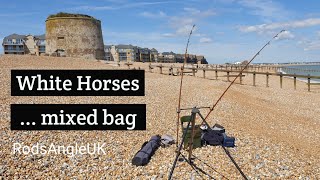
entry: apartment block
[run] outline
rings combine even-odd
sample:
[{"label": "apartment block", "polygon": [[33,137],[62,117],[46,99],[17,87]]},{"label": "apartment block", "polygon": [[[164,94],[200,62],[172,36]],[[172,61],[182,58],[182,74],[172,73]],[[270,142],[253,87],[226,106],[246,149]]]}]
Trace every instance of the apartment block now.
[{"label": "apartment block", "polygon": [[[199,55],[187,54],[186,57],[187,63],[198,64],[208,64],[208,63],[204,57],[203,55]],[[183,63],[185,58],[185,54],[176,54],[176,63]]]},{"label": "apartment block", "polygon": [[143,48],[136,46],[130,45],[132,44],[126,45],[120,44],[118,45],[105,45],[105,59],[109,61],[124,62],[151,62],[149,61],[155,62],[157,61],[158,53],[157,49],[152,48],[151,50],[147,48]]},{"label": "apartment block", "polygon": [[45,35],[36,36],[30,35],[26,35],[12,34],[8,36],[6,36],[3,40],[3,41],[2,45],[4,49],[4,54],[18,54],[22,55],[26,54],[33,55],[38,55],[38,56],[45,53]]},{"label": "apartment block", "polygon": [[12,34],[4,38],[3,41],[2,45],[4,49],[4,54],[21,54],[21,55],[25,54],[25,35]]},{"label": "apartment block", "polygon": [[154,48],[153,47],[150,51],[150,61],[153,62],[158,62],[158,51]]},{"label": "apartment block", "polygon": [[167,63],[175,63],[176,61],[176,54],[171,51],[172,52],[163,52],[158,54],[158,62]]}]

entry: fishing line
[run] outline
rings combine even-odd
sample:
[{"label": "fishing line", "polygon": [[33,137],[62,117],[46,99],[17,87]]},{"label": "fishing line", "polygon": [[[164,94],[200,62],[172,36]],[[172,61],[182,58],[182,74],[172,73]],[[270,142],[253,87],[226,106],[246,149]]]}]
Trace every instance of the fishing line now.
[{"label": "fishing line", "polygon": [[[239,73],[229,85],[222,94],[219,98],[213,105],[209,112],[205,118],[205,120],[207,119],[217,105],[221,100],[222,98],[226,93],[229,89],[234,83],[237,79],[243,72],[248,66],[260,53],[266,46],[270,45],[271,41],[278,37],[279,34],[285,31],[286,30],[282,30],[278,33],[262,47],[251,59],[242,69]],[[203,123],[202,124],[203,126]]]}]

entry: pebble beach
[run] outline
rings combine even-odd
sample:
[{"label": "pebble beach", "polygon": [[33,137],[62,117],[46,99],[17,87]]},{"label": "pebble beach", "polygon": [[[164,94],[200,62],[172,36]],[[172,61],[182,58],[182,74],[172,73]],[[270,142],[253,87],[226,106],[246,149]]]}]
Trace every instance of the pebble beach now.
[{"label": "pebble beach", "polygon": [[[178,99],[181,76],[171,76],[158,73],[155,68],[151,74],[148,68],[149,63],[134,63],[131,68],[145,69],[146,84],[144,97],[71,96],[63,97],[58,96],[46,97],[11,96],[10,71],[16,69],[128,69],[124,64],[119,67],[114,64],[108,64],[103,61],[73,58],[23,56],[16,56],[2,55],[0,59],[0,139],[0,179],[149,179],[167,179],[175,156],[176,144],[166,148],[160,147],[156,152],[147,166],[139,167],[131,165],[131,160],[142,144],[154,135],[162,135],[167,134],[176,137],[176,124]],[[297,90],[293,90],[293,79],[283,78],[283,88],[279,87],[279,78],[270,76],[269,87],[265,87],[265,77],[257,75],[256,86],[252,86],[252,76],[246,75],[243,79],[243,85],[234,84],[223,98],[208,119],[210,125],[217,123],[225,127],[227,134],[236,138],[236,147],[228,149],[231,155],[248,179],[320,179],[320,85],[312,87],[311,92],[307,92],[307,85],[303,82],[297,81]],[[143,131],[10,131],[10,104],[146,104],[147,110],[147,130]],[[229,84],[224,78],[213,80],[214,74],[206,74],[213,79],[201,79],[202,72],[198,72],[196,77],[184,75],[181,107],[210,106],[216,101]],[[219,146],[207,146],[193,150],[193,154],[202,160],[195,160],[195,164],[216,179],[242,179],[241,175],[223,149]],[[106,144],[106,155],[82,155],[78,154],[72,157],[63,154],[55,155],[25,155],[12,153],[12,143],[20,143],[31,146],[37,143],[49,146],[52,142],[59,145],[84,144],[98,142]],[[201,178],[186,162],[178,162],[172,179],[209,179],[204,174]],[[208,110],[202,109],[201,113],[207,116]],[[180,115],[189,115],[188,111]]]}]

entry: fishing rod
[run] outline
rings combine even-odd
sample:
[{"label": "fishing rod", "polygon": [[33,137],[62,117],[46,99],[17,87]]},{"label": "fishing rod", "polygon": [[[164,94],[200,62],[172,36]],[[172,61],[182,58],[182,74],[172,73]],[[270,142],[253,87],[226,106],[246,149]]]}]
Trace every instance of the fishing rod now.
[{"label": "fishing rod", "polygon": [[189,35],[185,51],[185,55],[183,64],[181,70],[181,78],[180,82],[179,99],[177,111],[178,115],[177,116],[177,123],[176,121],[177,128],[176,135],[177,142],[176,144],[178,148],[179,131],[179,123],[181,108],[180,110],[181,104],[182,87],[183,81],[184,69],[185,65],[187,62],[187,56],[188,48],[190,40],[190,38],[192,34],[195,27],[195,23],[192,27],[192,28]]},{"label": "fishing rod", "polygon": [[[248,66],[260,53],[266,46],[270,45],[271,41],[278,37],[278,35],[282,33],[283,32],[285,32],[285,30],[282,30],[278,33],[262,47],[251,59],[244,67],[229,85],[222,94],[216,102],[215,102],[207,115],[204,119],[206,120],[212,112],[217,105],[221,100],[222,98],[226,93],[229,89],[234,83],[237,79],[243,72]],[[203,126],[203,121],[202,124]]]}]

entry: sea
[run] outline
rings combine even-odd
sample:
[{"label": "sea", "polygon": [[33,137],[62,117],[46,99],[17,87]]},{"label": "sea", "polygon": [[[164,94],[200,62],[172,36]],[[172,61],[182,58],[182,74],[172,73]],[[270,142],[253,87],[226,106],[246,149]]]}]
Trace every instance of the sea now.
[{"label": "sea", "polygon": [[[295,65],[293,66],[286,66],[281,68],[281,72],[284,73],[289,74],[306,75],[315,76],[319,76],[320,78],[320,65]],[[311,77],[311,82],[319,83],[320,81],[320,79],[312,79]],[[307,81],[307,79],[302,78],[298,78],[298,79],[303,81]]]}]

